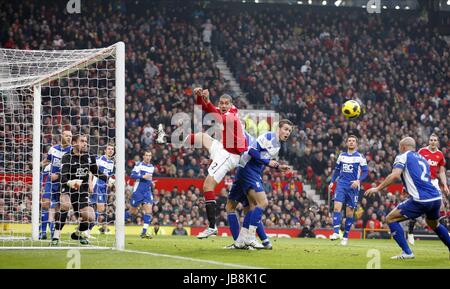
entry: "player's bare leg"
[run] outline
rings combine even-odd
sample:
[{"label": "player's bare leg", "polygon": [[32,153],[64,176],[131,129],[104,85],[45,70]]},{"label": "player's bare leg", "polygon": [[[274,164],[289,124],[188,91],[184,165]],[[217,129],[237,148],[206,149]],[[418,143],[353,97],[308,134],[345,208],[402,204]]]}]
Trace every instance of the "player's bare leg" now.
[{"label": "player's bare leg", "polygon": [[389,213],[386,218],[386,221],[389,226],[392,236],[397,243],[402,249],[402,253],[399,255],[391,257],[391,259],[403,260],[404,259],[414,259],[415,257],[408,245],[407,241],[406,241],[403,229],[399,223],[408,219],[403,215],[399,209],[395,209]]},{"label": "player's bare leg", "polygon": [[60,202],[55,210],[56,211],[55,216],[55,230],[53,236],[51,245],[58,245],[59,243],[60,235],[61,231],[64,226],[65,225],[68,213],[71,207],[71,203],[70,196],[67,194],[61,194],[60,198]]},{"label": "player's bare leg", "polygon": [[[212,175],[208,175],[205,180],[203,187],[207,217],[209,224],[208,228],[207,228],[197,236],[200,239],[207,238],[213,235],[217,235],[216,218],[215,213],[216,215],[216,198],[214,192],[214,190],[217,185],[217,183]],[[186,147],[203,148],[209,151],[213,143],[214,139],[207,134],[202,132],[194,133],[188,135],[183,142],[183,145]],[[162,125],[160,124],[158,127],[158,132],[157,143],[166,143],[169,141],[165,139],[166,136]]]},{"label": "player's bare leg", "polygon": [[[340,239],[340,234],[335,231],[339,231],[341,220],[334,220],[332,221],[336,221],[334,225],[334,233],[331,235],[330,235],[329,239],[333,241],[336,240]],[[334,208],[333,212],[336,213],[340,213],[342,210],[342,202],[336,201],[334,201]]]},{"label": "player's bare leg", "polygon": [[[217,235],[218,231],[216,225],[216,197],[214,193],[214,190],[218,183],[210,173],[206,178],[203,185],[203,192],[205,200],[205,207],[209,224],[208,228],[207,228],[197,236],[200,239],[206,238],[213,235]],[[201,133],[192,134],[190,138],[190,143],[197,146],[201,143],[201,146],[205,149],[210,150],[214,141],[214,139],[206,133],[200,132]]]},{"label": "player's bare leg", "polygon": [[208,150],[209,151],[211,147],[214,140],[212,137],[207,134],[203,132],[199,132],[197,133],[188,135],[184,142],[186,144],[194,146],[196,148],[201,146],[203,148]]}]

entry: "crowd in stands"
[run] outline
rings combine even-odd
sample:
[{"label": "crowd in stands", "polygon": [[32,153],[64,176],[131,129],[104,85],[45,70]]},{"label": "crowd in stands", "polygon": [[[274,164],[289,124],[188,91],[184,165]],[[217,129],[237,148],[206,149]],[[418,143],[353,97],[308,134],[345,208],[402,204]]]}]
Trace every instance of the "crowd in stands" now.
[{"label": "crowd in stands", "polygon": [[[413,11],[368,16],[363,10],[350,9],[343,13],[332,10],[317,10],[292,6],[256,5],[249,6],[226,3],[205,4],[188,1],[183,2],[153,3],[151,7],[141,7],[133,1],[94,1],[84,4],[82,14],[66,14],[64,5],[40,5],[39,1],[0,2],[0,47],[19,49],[76,49],[105,47],[122,40],[126,45],[126,167],[128,174],[147,148],[153,152],[152,162],[156,167],[155,177],[204,178],[209,164],[206,150],[176,149],[171,145],[155,145],[155,134],[158,124],[164,124],[169,135],[177,127],[171,125],[171,117],[179,112],[192,113],[194,101],[192,94],[193,88],[201,86],[209,89],[213,103],[223,93],[230,93],[238,109],[248,108],[240,96],[236,96],[214,63],[222,55],[253,107],[275,110],[296,124],[291,139],[281,148],[280,156],[297,171],[287,176],[267,169],[264,174],[265,183],[278,178],[285,180],[293,179],[311,184],[325,200],[336,157],[344,148],[344,141],[349,132],[359,136],[359,150],[366,156],[369,167],[368,183],[377,182],[391,171],[399,139],[406,134],[414,137],[420,146],[425,145],[429,134],[436,132],[440,137],[440,144],[449,165],[450,157],[449,120],[450,46]],[[268,188],[269,206],[263,218],[266,227],[330,227],[332,222],[328,205],[317,206],[303,191]],[[199,187],[184,191],[159,191],[155,189],[154,222],[163,225],[181,223],[191,226],[204,226],[206,216]],[[385,215],[405,197],[398,193],[375,199],[362,198],[356,214],[358,227],[386,227]],[[22,218],[18,215],[8,217],[1,208],[10,207],[17,211],[30,203],[15,204],[10,196],[17,186],[3,183],[0,198],[0,219]],[[348,121],[340,114],[340,106],[346,99],[358,99],[363,105],[363,115],[356,120]],[[227,190],[221,192],[218,200],[220,224],[227,225],[224,208]],[[45,137],[46,145],[57,142],[58,127]],[[7,149],[0,140],[0,165],[7,157]],[[129,222],[140,223],[142,219],[129,217]],[[99,126],[90,122],[96,118],[88,118],[86,125]],[[78,104],[81,111],[91,103]],[[113,209],[110,205],[110,219],[114,218]],[[132,187],[127,186],[127,201]],[[10,138],[0,131],[2,139]],[[425,226],[422,221],[415,226]],[[43,121],[52,123],[51,118]]]},{"label": "crowd in stands", "polygon": [[[316,12],[307,9],[288,6],[271,6],[261,7],[256,5],[251,8],[230,15],[227,10],[218,9],[211,13],[211,18],[218,28],[218,47],[252,103],[258,103],[262,107],[279,111],[295,123],[296,127],[286,149],[288,158],[301,175],[306,176],[322,191],[329,182],[335,159],[342,148],[342,142],[348,133],[352,132],[360,137],[359,148],[367,157],[370,173],[367,181],[372,182],[389,174],[395,156],[399,139],[405,135],[413,136],[420,146],[425,145],[430,134],[435,131],[440,137],[440,144],[448,163],[450,159],[448,122],[449,118],[449,84],[450,46],[417,15],[411,18],[411,13],[370,17],[356,9],[342,13],[336,9],[328,11]],[[340,113],[340,105],[348,99],[357,99],[363,104],[364,114],[356,121],[348,121]]]}]

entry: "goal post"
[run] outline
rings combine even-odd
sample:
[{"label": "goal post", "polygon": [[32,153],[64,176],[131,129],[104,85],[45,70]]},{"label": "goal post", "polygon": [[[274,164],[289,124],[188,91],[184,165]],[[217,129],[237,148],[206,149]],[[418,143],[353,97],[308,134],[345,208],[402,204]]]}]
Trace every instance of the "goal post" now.
[{"label": "goal post", "polygon": [[[51,249],[74,247],[94,249],[112,248],[124,250],[125,172],[125,43],[119,42],[111,46],[99,49],[38,51],[28,50],[0,49],[0,132],[0,194],[0,249],[23,248],[49,248],[51,236],[50,225],[52,221],[50,217],[46,240],[42,239],[44,215],[58,210],[56,193],[60,192],[60,184],[51,180],[47,187],[41,162],[45,159],[50,148],[61,144],[61,132],[68,129],[74,134],[87,134],[89,154],[97,156],[99,165],[104,160],[107,144],[114,144],[115,155],[107,160],[114,163],[114,170],[106,173],[108,178],[115,178],[116,182],[106,182],[107,190],[98,189],[106,187],[105,182],[101,184],[94,178],[89,204],[95,209],[94,203],[100,202],[99,194],[104,194],[104,211],[96,214],[95,226],[91,231],[93,238],[88,246],[81,246],[78,240],[71,240],[70,234],[77,226],[80,214],[71,208],[66,224],[61,233],[61,243]],[[62,155],[58,152],[59,159],[51,158],[48,179],[58,167]],[[42,202],[43,196],[50,191],[46,197],[51,200],[51,207],[47,211]],[[97,228],[101,228],[105,234],[99,234]]]}]

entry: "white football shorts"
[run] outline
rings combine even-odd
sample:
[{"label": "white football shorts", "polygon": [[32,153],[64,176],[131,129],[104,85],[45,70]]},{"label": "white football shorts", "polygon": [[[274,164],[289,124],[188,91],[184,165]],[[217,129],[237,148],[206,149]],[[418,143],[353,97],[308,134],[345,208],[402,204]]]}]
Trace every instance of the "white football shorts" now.
[{"label": "white football shorts", "polygon": [[208,174],[213,177],[218,184],[225,176],[228,172],[237,167],[240,159],[240,155],[233,154],[225,150],[222,143],[214,139],[211,146],[209,151],[212,162],[208,169]]}]

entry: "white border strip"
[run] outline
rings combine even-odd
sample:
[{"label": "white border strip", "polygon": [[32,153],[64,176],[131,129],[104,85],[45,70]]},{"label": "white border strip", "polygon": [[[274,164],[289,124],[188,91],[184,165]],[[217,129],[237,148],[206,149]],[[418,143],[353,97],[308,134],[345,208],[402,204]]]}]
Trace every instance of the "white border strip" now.
[{"label": "white border strip", "polygon": [[0,251],[3,250],[110,250],[113,248],[109,247],[102,247],[94,246],[88,247],[90,246],[83,247],[77,246],[69,247],[71,246],[61,247],[54,247],[48,246],[46,247],[0,247]]},{"label": "white border strip", "polygon": [[187,257],[180,256],[155,253],[145,251],[131,250],[121,250],[121,252],[133,253],[147,255],[159,257],[163,257],[176,259],[195,262],[205,263],[215,265],[245,269],[264,269],[266,268],[248,266],[244,265],[237,264],[227,263],[216,261],[200,259],[198,259]]}]

